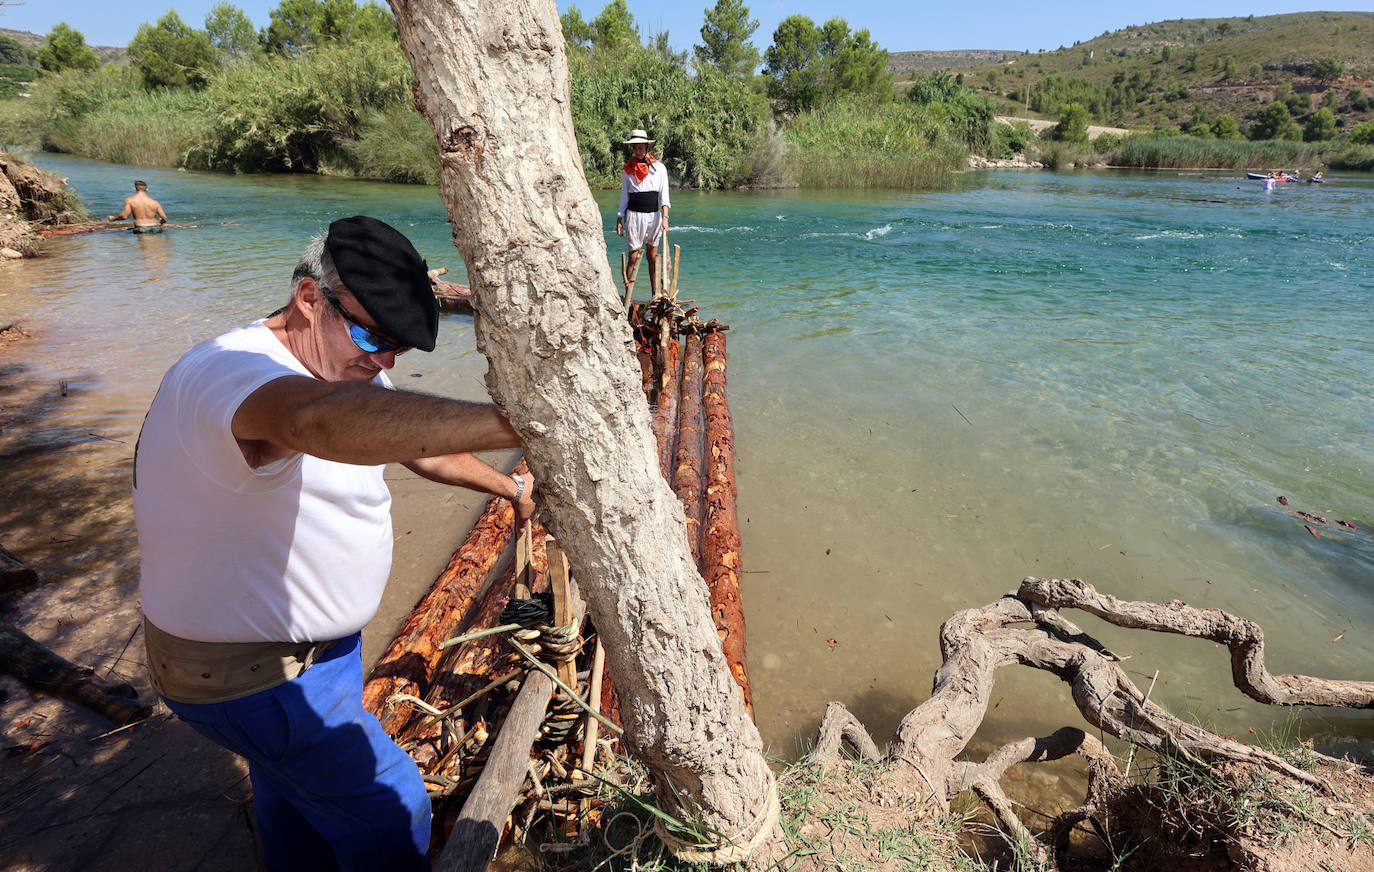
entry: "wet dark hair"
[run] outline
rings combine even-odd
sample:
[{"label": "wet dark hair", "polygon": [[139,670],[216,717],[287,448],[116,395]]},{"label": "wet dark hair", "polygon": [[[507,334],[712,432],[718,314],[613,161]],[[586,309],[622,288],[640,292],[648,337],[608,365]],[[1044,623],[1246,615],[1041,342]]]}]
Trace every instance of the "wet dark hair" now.
[{"label": "wet dark hair", "polygon": [[141,190],[146,190],[148,186],[146,182],[142,180],[134,180],[134,188]]}]

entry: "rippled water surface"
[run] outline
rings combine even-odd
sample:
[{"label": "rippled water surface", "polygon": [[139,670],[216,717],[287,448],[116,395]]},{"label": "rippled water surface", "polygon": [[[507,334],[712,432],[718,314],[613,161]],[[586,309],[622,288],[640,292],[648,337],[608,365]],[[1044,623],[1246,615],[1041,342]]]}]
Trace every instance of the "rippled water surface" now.
[{"label": "rippled water surface", "polygon": [[[955,191],[936,193],[674,193],[672,241],[683,246],[681,294],[730,325],[730,399],[736,427],[751,677],[764,738],[785,755],[809,738],[827,699],[843,700],[882,737],[931,688],[940,622],[954,610],[987,603],[1029,575],[1080,577],[1121,598],[1185,601],[1240,612],[1265,626],[1271,669],[1370,680],[1374,646],[1374,410],[1374,178],[1364,175],[1266,192],[1232,174],[998,172],[966,175]],[[115,211],[134,177],[147,178],[175,222],[213,225],[144,238],[110,232],[47,242],[47,258],[0,270],[0,308],[42,329],[45,353],[34,375],[70,379],[85,407],[105,417],[111,432],[133,434],[163,369],[190,343],[266,313],[286,300],[291,265],[307,238],[336,216],[373,213],[408,233],[431,262],[463,275],[434,189],[324,179],[177,173],[39,156],[38,163],[69,178],[95,213]],[[1160,703],[1235,735],[1285,718],[1231,689],[1227,651],[1210,643],[1118,631],[1081,615],[1081,625],[1130,658],[1126,668]],[[1017,736],[1078,721],[1055,678],[1007,669],[1001,674],[988,736]],[[473,350],[469,320],[447,315],[436,354],[403,357],[397,381],[441,393],[481,397],[484,360]],[[1302,729],[1332,749],[1368,748],[1374,725],[1368,714],[1304,711]],[[398,498],[398,533],[423,519],[452,496],[409,485]],[[435,558],[398,563],[396,584],[427,585]],[[599,193],[611,256],[618,252],[612,195]],[[1303,509],[1329,519],[1314,535],[1287,509]]]}]

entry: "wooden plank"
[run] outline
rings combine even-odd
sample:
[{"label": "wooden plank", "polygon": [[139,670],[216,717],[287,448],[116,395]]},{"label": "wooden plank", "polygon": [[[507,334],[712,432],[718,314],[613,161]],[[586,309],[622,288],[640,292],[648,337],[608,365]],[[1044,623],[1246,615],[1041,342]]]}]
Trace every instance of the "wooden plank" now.
[{"label": "wooden plank", "polygon": [[437,872],[483,872],[494,857],[508,818],[517,801],[529,769],[530,749],[536,739],[554,688],[554,682],[542,672],[532,671],[525,680],[519,694],[502,724],[484,768],[462,809],[459,819],[448,836],[436,868]]}]

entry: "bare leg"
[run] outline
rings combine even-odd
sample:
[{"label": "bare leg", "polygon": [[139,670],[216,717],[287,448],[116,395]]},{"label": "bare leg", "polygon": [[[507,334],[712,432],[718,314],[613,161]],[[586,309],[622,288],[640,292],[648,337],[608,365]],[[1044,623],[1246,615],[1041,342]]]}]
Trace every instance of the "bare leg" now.
[{"label": "bare leg", "polygon": [[632,294],[633,286],[637,278],[637,273],[641,252],[640,250],[629,250],[626,273],[626,290],[627,300]]}]

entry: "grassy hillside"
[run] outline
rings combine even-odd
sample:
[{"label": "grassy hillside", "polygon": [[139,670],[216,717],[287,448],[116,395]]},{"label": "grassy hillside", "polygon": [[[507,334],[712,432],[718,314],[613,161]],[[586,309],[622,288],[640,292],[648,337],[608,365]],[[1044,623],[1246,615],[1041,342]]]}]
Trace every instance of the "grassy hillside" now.
[{"label": "grassy hillside", "polygon": [[[959,70],[966,85],[994,100],[1005,113],[1039,116],[1053,116],[1069,98],[1084,103],[1095,123],[1137,128],[1176,127],[1184,119],[1230,114],[1243,120],[1291,91],[1290,109],[1299,117],[1326,104],[1334,113],[1343,130],[1374,117],[1374,109],[1360,95],[1374,91],[1374,12],[1313,12],[1260,17],[1176,20],[1130,27],[1052,51],[1004,54],[1000,59]],[[1318,61],[1333,58],[1343,68],[1339,76],[1320,79]]]}]

